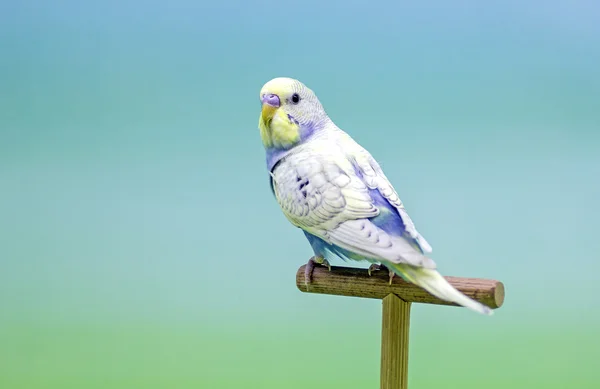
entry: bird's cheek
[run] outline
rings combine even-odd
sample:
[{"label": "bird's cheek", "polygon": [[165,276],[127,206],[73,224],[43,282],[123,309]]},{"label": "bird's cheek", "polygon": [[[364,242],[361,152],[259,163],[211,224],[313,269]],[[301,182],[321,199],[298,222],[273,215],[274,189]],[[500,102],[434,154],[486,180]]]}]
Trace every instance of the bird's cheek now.
[{"label": "bird's cheek", "polygon": [[297,143],[300,139],[300,126],[290,119],[287,114],[280,110],[274,115],[271,124],[272,137],[274,138],[274,143],[284,146],[289,146]]}]

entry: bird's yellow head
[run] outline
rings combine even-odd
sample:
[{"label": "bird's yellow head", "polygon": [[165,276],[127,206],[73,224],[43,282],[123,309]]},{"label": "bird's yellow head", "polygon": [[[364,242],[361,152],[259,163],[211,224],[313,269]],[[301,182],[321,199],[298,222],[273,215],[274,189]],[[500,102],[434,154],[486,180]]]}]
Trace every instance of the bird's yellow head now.
[{"label": "bird's yellow head", "polygon": [[264,148],[288,149],[303,141],[328,119],[324,110],[314,93],[299,81],[289,78],[275,78],[264,85],[260,92],[260,99],[262,106],[261,114],[259,118],[259,128]]}]

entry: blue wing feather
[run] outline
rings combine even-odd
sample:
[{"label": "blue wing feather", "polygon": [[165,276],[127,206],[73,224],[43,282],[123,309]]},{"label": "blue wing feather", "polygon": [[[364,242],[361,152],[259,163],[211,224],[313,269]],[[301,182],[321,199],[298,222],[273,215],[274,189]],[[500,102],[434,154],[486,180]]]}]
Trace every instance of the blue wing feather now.
[{"label": "blue wing feather", "polygon": [[[370,195],[373,200],[376,207],[380,210],[380,214],[375,217],[369,218],[370,221],[390,235],[395,236],[402,237],[409,241],[414,248],[424,255],[424,251],[418,241],[409,234],[406,230],[406,226],[397,208],[393,205],[382,195],[378,189],[373,189],[369,188]],[[356,175],[362,179],[363,179],[363,175],[359,167],[354,165]]]},{"label": "blue wing feather", "polygon": [[375,206],[380,210],[380,214],[375,217],[368,219],[374,224],[390,235],[395,236],[402,237],[410,242],[413,247],[423,254],[425,254],[417,241],[407,233],[405,224],[397,209],[385,199],[377,189],[369,189],[371,197],[374,201]]}]

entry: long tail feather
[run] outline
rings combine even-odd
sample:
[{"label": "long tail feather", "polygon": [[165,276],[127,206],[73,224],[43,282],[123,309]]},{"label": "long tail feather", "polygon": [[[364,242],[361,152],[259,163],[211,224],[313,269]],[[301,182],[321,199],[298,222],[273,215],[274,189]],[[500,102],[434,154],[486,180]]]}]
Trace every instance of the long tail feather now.
[{"label": "long tail feather", "polygon": [[488,307],[468,297],[451,286],[440,273],[433,269],[421,268],[404,264],[396,264],[386,263],[385,265],[393,270],[396,274],[421,287],[433,295],[443,300],[450,301],[479,313],[486,315],[492,315],[493,311]]}]

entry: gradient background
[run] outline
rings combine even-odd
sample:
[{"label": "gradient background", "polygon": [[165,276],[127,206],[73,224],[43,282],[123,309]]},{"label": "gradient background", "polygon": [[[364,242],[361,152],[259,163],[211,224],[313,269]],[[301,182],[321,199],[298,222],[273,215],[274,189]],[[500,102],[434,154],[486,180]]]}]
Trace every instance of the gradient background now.
[{"label": "gradient background", "polygon": [[215,2],[204,4],[193,1],[25,1],[0,2],[0,388],[377,388],[379,379],[380,301],[301,294],[293,284],[296,271],[312,254],[301,232],[288,225],[270,192],[257,125],[260,87],[272,77],[289,76],[302,80],[317,93],[332,118],[379,159],[420,230],[434,248],[434,256],[443,274],[495,278],[507,285],[506,305],[490,319],[453,307],[414,305],[411,338],[410,387],[513,388],[597,388],[600,383],[599,223],[600,194],[600,7],[592,2],[507,2],[494,6],[473,1],[423,2],[419,5],[400,5],[395,2]]}]

